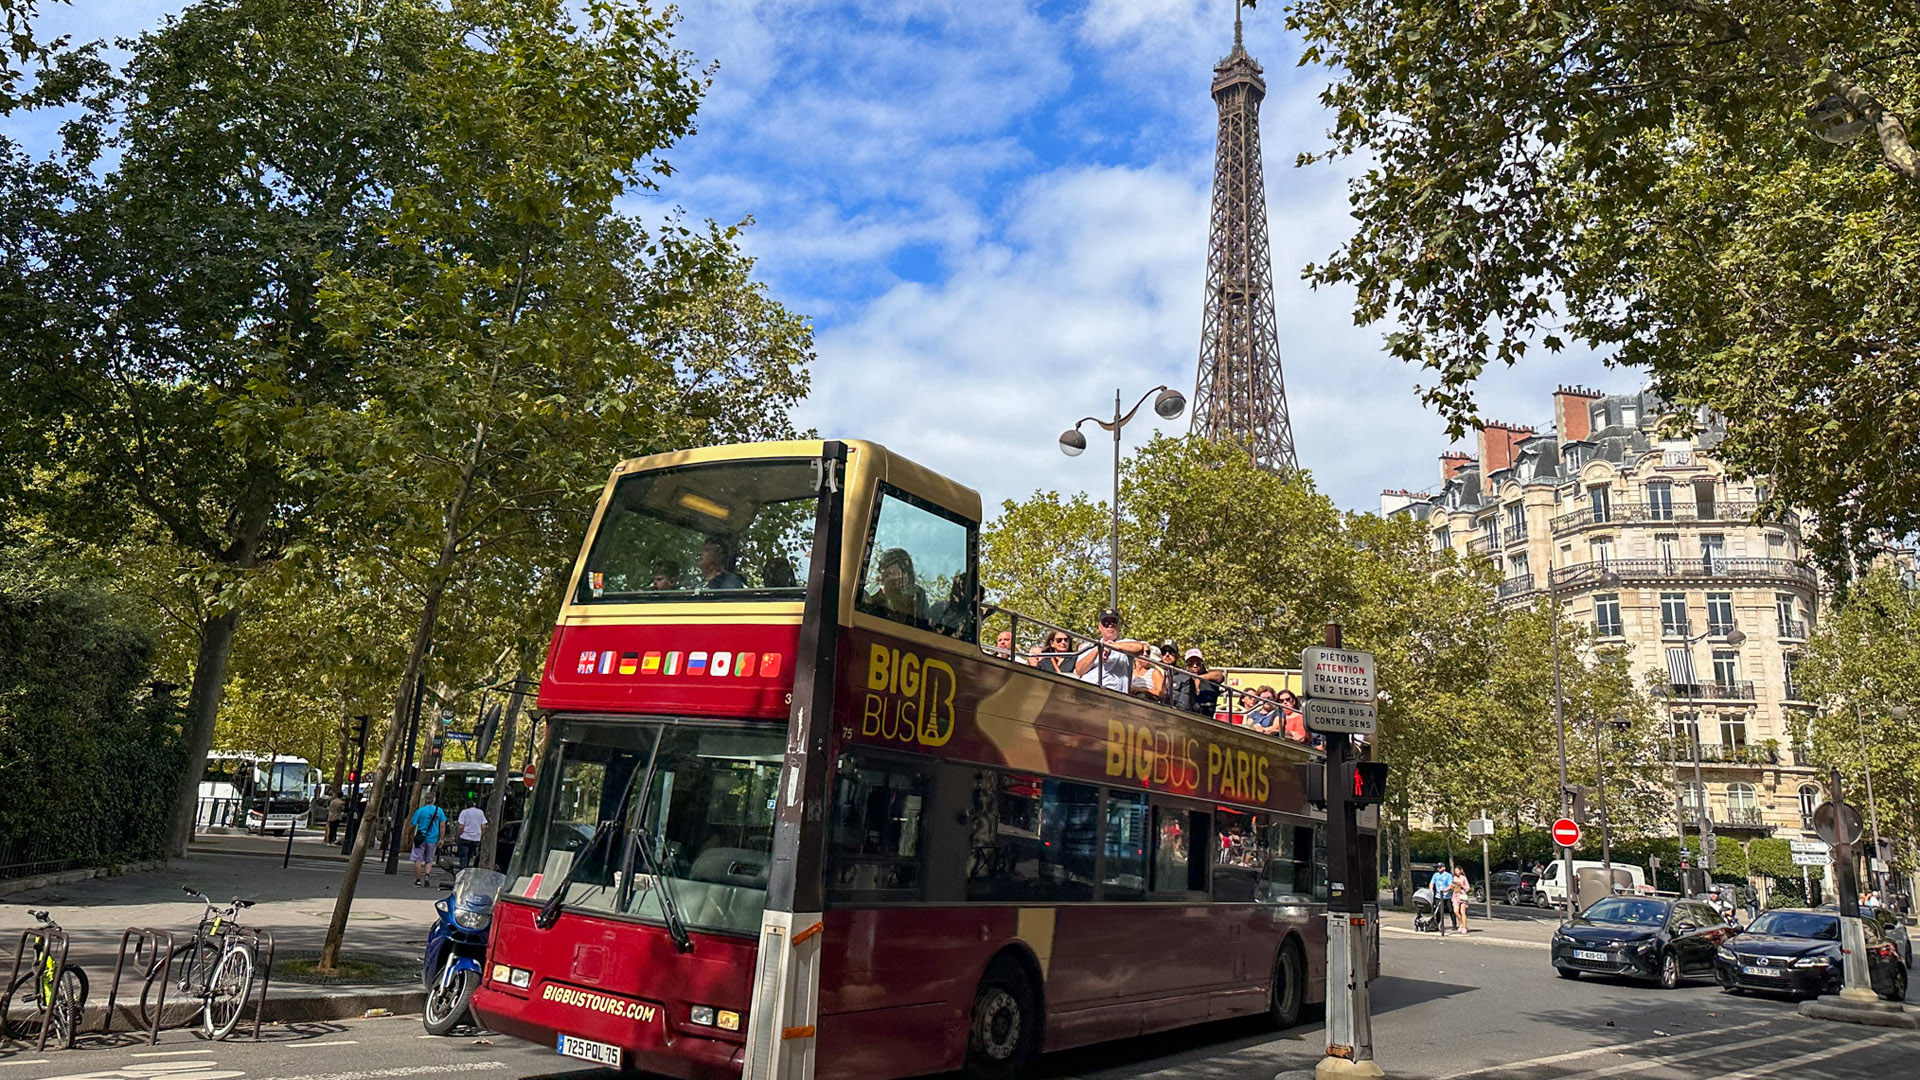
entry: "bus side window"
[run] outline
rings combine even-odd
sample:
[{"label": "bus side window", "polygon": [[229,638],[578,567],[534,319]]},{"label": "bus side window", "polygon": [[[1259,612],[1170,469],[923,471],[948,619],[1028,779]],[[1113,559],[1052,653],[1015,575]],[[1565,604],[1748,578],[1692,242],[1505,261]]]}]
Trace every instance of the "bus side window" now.
[{"label": "bus side window", "polygon": [[876,507],[856,599],[858,611],[972,642],[977,641],[976,524],[917,497],[883,484]]},{"label": "bus side window", "polygon": [[1142,793],[1109,790],[1105,806],[1103,899],[1139,899],[1145,892],[1149,846],[1147,797]]},{"label": "bus side window", "polygon": [[1206,853],[1211,843],[1210,817],[1207,813],[1166,806],[1154,806],[1154,834],[1153,891],[1177,893],[1206,890],[1209,862]]},{"label": "bus side window", "polygon": [[1259,888],[1266,874],[1267,855],[1253,815],[1243,811],[1215,808],[1214,863],[1211,882],[1213,898],[1219,902],[1251,903],[1259,897]]},{"label": "bus side window", "polygon": [[981,769],[973,774],[970,805],[966,812],[969,834],[966,898],[975,901],[1032,900],[1086,900],[1092,898],[1099,789],[1087,785],[1020,774],[1003,774]]},{"label": "bus side window", "polygon": [[924,891],[923,824],[929,786],[927,769],[907,762],[852,756],[842,765],[837,778],[829,844],[829,887],[835,898],[854,900],[918,900]]}]

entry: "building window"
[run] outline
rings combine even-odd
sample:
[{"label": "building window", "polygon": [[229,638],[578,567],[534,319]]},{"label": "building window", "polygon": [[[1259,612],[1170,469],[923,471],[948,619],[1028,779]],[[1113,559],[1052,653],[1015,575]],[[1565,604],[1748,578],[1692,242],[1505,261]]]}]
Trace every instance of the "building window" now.
[{"label": "building window", "polygon": [[1670,720],[1670,733],[1674,747],[1673,756],[1675,760],[1688,760],[1691,755],[1691,748],[1697,739],[1697,715],[1692,713],[1674,713]]},{"label": "building window", "polygon": [[1786,700],[1795,701],[1803,700],[1795,677],[1797,662],[1796,658],[1789,656],[1783,658],[1784,684],[1783,689]]},{"label": "building window", "polygon": [[1671,483],[1663,481],[1649,483],[1646,487],[1646,495],[1649,520],[1664,521],[1674,520]]},{"label": "building window", "polygon": [[1591,521],[1597,523],[1607,522],[1611,519],[1610,496],[1610,488],[1602,484],[1587,488]]},{"label": "building window", "polygon": [[1739,748],[1747,746],[1747,731],[1744,713],[1723,713],[1720,717],[1720,741],[1722,746],[1728,748]]},{"label": "building window", "polygon": [[1816,808],[1820,801],[1820,790],[1817,786],[1810,784],[1802,784],[1798,790],[1798,805],[1800,815],[1803,825],[1810,823]]},{"label": "building window", "polygon": [[1677,558],[1678,542],[1678,534],[1657,534],[1654,538],[1654,548],[1657,557],[1671,570]]},{"label": "building window", "polygon": [[1805,637],[1805,631],[1796,618],[1797,600],[1792,594],[1776,594],[1776,613],[1779,636],[1801,638]]},{"label": "building window", "polygon": [[1703,534],[1700,538],[1703,565],[1707,574],[1714,575],[1725,573],[1725,536],[1718,534]]},{"label": "building window", "polygon": [[1497,517],[1489,513],[1480,523],[1487,547],[1491,549],[1498,546],[1499,541],[1499,526]]},{"label": "building window", "polygon": [[1712,637],[1726,637],[1734,628],[1734,617],[1731,592],[1708,592],[1706,598],[1708,632]]},{"label": "building window", "polygon": [[1727,802],[1729,810],[1740,810],[1751,811],[1756,810],[1758,806],[1756,789],[1752,784],[1741,782],[1728,784],[1727,793]]},{"label": "building window", "polygon": [[1694,497],[1697,520],[1704,521],[1716,520],[1718,516],[1715,482],[1709,479],[1694,480]]},{"label": "building window", "polygon": [[1681,797],[1683,805],[1688,810],[1697,814],[1705,812],[1707,805],[1707,789],[1704,784],[1691,781],[1686,781],[1681,784]]},{"label": "building window", "polygon": [[1589,543],[1591,560],[1604,567],[1610,564],[1613,559],[1613,539],[1609,537],[1595,537]]},{"label": "building window", "polygon": [[1662,636],[1675,637],[1684,637],[1689,634],[1687,597],[1685,593],[1661,593]]},{"label": "building window", "polygon": [[1441,551],[1450,550],[1452,545],[1450,530],[1446,528],[1442,528],[1435,531],[1434,537],[1436,548]]},{"label": "building window", "polygon": [[1530,579],[1529,561],[1525,553],[1517,553],[1511,557],[1508,563],[1508,579]]},{"label": "building window", "polygon": [[1596,634],[1602,637],[1616,637],[1624,635],[1618,594],[1601,594],[1594,597],[1594,603]]},{"label": "building window", "polygon": [[1714,650],[1712,656],[1714,680],[1716,686],[1724,689],[1734,687],[1738,682],[1738,654],[1730,650]]}]

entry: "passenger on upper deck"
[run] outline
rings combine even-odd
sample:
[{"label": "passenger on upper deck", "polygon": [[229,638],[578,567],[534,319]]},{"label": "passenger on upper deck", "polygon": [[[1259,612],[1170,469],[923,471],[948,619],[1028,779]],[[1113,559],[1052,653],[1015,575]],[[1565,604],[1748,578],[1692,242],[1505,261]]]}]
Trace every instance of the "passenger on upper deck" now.
[{"label": "passenger on upper deck", "polygon": [[1270,686],[1262,685],[1252,690],[1250,698],[1252,704],[1245,715],[1245,727],[1271,734],[1280,734],[1281,724],[1278,707],[1274,700],[1274,689]]},{"label": "passenger on upper deck", "polygon": [[1085,681],[1125,694],[1132,688],[1133,658],[1145,654],[1149,646],[1144,642],[1119,638],[1120,613],[1109,608],[1101,614],[1099,622],[1100,642],[1082,651],[1076,661],[1074,673]]},{"label": "passenger on upper deck", "polygon": [[1035,648],[1029,658],[1033,666],[1062,675],[1073,675],[1076,656],[1071,635],[1056,630],[1049,632],[1041,646]]},{"label": "passenger on upper deck", "polygon": [[734,590],[745,590],[746,584],[733,570],[734,556],[731,544],[725,537],[711,536],[703,543],[699,560],[700,571],[704,580],[701,591]]},{"label": "passenger on upper deck", "polygon": [[675,591],[684,588],[682,571],[678,562],[670,559],[661,559],[654,563],[652,570],[651,591]]},{"label": "passenger on upper deck", "polygon": [[800,585],[792,562],[786,558],[776,557],[767,561],[763,568],[762,575],[763,587],[770,589],[781,588],[796,588]]},{"label": "passenger on upper deck", "polygon": [[1281,733],[1288,739],[1299,742],[1307,742],[1307,734],[1304,723],[1304,717],[1297,698],[1291,691],[1282,689],[1277,696],[1276,701]]},{"label": "passenger on upper deck", "polygon": [[925,591],[918,585],[911,554],[904,549],[895,547],[884,550],[879,559],[879,587],[865,597],[868,604],[881,608],[888,617],[924,628],[930,626],[929,604]]},{"label": "passenger on upper deck", "polygon": [[1185,671],[1172,672],[1169,677],[1168,703],[1174,707],[1210,717],[1216,712],[1218,700],[1225,677],[1224,671],[1208,668],[1200,649],[1192,648],[1185,653]]},{"label": "passenger on upper deck", "polygon": [[1013,655],[1013,634],[1011,630],[1000,630],[997,635],[993,646],[985,650],[990,655],[1003,659],[1011,659]]}]

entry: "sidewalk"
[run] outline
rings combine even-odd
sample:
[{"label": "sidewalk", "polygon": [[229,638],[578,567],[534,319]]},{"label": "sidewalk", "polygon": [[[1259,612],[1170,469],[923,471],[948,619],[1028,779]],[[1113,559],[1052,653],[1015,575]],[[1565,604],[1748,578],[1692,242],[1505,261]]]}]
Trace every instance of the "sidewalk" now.
[{"label": "sidewalk", "polygon": [[[35,925],[27,909],[47,909],[70,938],[69,962],[84,968],[90,985],[87,1027],[97,1029],[112,981],[123,933],[132,926],[173,932],[176,942],[189,939],[203,910],[201,904],[181,891],[187,885],[223,904],[236,897],[257,901],[239,917],[244,926],[272,931],[278,960],[317,954],[323,943],[347,860],[312,832],[296,835],[289,868],[281,868],[287,838],[240,834],[205,834],[193,841],[187,858],[171,861],[162,869],[60,884],[0,897],[0,965],[10,966],[20,932]],[[277,969],[268,994],[265,1018],[271,1021],[338,1019],[357,1016],[373,1008],[417,1012],[421,999],[419,966],[435,902],[446,894],[447,875],[437,873],[435,890],[415,889],[404,855],[397,876],[385,876],[383,865],[371,854],[359,880],[343,946],[345,958],[376,961],[383,967],[377,981],[316,985],[284,979]],[[123,977],[119,1002],[138,1001],[141,982]],[[131,1023],[125,1011],[115,1026]]]},{"label": "sidewalk", "polygon": [[[1497,906],[1493,915],[1488,918],[1482,905],[1474,905],[1469,911],[1467,921],[1469,933],[1462,935],[1450,928],[1445,936],[1447,941],[1546,950],[1561,920],[1557,911],[1525,909]],[[1412,912],[1389,909],[1381,913],[1381,930],[1384,935],[1439,940],[1440,934],[1433,932],[1417,932],[1412,929],[1413,917]]]}]

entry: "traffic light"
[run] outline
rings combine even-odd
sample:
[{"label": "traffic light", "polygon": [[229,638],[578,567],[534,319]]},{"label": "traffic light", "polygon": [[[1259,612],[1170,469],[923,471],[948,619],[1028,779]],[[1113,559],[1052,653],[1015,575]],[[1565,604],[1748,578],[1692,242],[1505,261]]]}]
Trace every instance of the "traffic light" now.
[{"label": "traffic light", "polygon": [[474,757],[476,761],[484,760],[488,755],[495,737],[502,714],[502,708],[499,702],[493,702],[484,712],[478,726],[474,741]]},{"label": "traffic light", "polygon": [[1316,762],[1296,763],[1295,768],[1300,777],[1307,804],[1316,808],[1325,809],[1328,803],[1326,787],[1326,766]]},{"label": "traffic light", "polygon": [[1583,824],[1587,823],[1587,801],[1586,796],[1587,790],[1584,786],[1570,785],[1568,789],[1570,812],[1570,817],[1575,821]]},{"label": "traffic light", "polygon": [[1387,791],[1388,766],[1385,762],[1354,761],[1346,764],[1347,775],[1343,780],[1349,803],[1361,805],[1379,804],[1385,800]]}]

